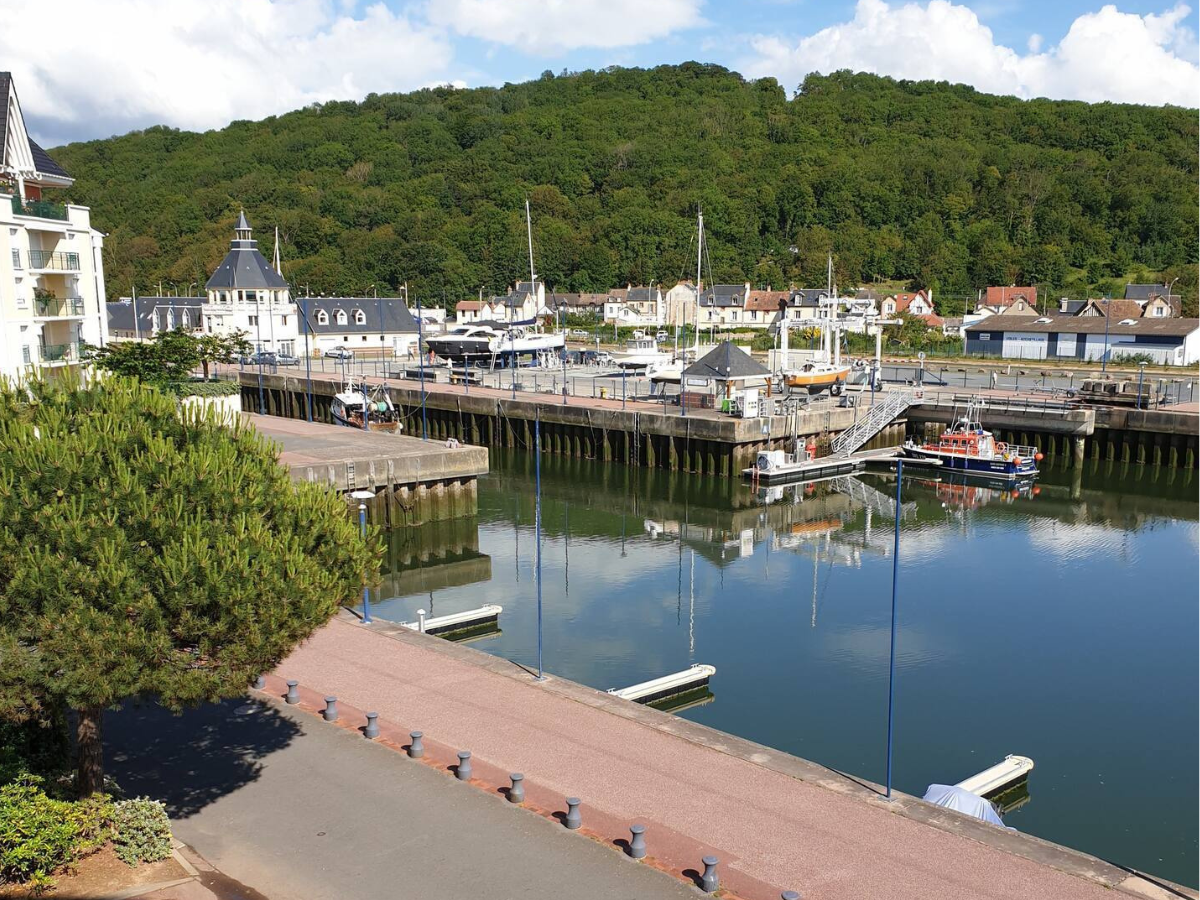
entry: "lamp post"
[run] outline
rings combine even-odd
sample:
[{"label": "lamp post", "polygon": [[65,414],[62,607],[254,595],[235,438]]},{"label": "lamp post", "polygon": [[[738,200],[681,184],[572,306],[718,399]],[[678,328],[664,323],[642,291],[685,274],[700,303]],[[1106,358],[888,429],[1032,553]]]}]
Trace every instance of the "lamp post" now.
[{"label": "lamp post", "polygon": [[[350,497],[359,501],[358,506],[360,533],[365,542],[367,532],[366,515],[367,507],[365,501],[375,497],[374,492],[363,490],[358,490],[350,493]],[[362,600],[363,604],[363,616],[360,624],[371,624],[369,593],[369,588],[364,572],[364,580]]]},{"label": "lamp post", "polygon": [[1104,347],[1102,357],[1102,373],[1106,372],[1107,363],[1109,348],[1109,328],[1110,306],[1109,308],[1110,298],[1104,298],[1105,310],[1105,328]]},{"label": "lamp post", "polygon": [[301,304],[304,326],[305,350],[305,362],[307,386],[306,399],[306,419],[310,424],[313,420],[312,407],[312,382],[310,336],[310,322],[309,324],[307,301]]},{"label": "lamp post", "polygon": [[[421,393],[422,429],[422,440],[427,440],[427,425],[426,394],[424,370],[423,331],[420,300],[418,296],[417,305],[418,343],[419,369]],[[405,299],[407,305],[407,285],[405,285]]]}]

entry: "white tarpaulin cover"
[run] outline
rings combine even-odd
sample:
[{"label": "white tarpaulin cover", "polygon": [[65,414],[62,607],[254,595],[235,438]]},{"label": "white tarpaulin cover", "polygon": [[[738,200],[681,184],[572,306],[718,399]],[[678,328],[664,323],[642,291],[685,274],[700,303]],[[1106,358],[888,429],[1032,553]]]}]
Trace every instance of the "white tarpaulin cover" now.
[{"label": "white tarpaulin cover", "polygon": [[928,787],[923,799],[928,802],[964,813],[986,822],[1005,827],[1003,822],[989,801],[962,788],[949,785],[933,784]]}]

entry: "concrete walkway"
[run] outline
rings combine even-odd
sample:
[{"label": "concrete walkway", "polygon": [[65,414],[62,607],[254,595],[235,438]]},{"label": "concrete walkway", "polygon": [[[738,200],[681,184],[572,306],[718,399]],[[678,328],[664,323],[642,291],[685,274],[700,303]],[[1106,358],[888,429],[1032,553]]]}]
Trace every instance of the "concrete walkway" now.
[{"label": "concrete walkway", "polygon": [[167,802],[176,836],[196,849],[220,872],[257,893],[234,891],[225,880],[206,895],[201,884],[150,895],[174,900],[212,896],[281,900],[338,900],[503,898],[613,900],[682,900],[696,895],[694,890],[564,827],[398,755],[394,751],[277,702],[259,699],[203,707],[176,717],[159,708],[128,708],[105,718],[111,772],[129,794],[162,797]]},{"label": "concrete walkway", "polygon": [[681,877],[692,877],[702,855],[714,853],[721,859],[722,885],[742,897],[776,900],[781,889],[799,890],[808,900],[1023,898],[1027,900],[1111,900],[1115,888],[1159,897],[1148,884],[1107,863],[1028,836],[999,829],[903,796],[889,804],[871,786],[799,759],[556,678],[539,685],[516,665],[462,646],[379,623],[366,628],[344,613],[285,661],[268,683],[268,691],[282,691],[284,678],[299,679],[310,708],[320,709],[322,693],[336,695],[348,718],[375,709],[385,726],[384,737],[399,748],[411,728],[424,731],[431,765],[450,766],[457,748],[473,751],[477,784],[489,792],[506,783],[507,772],[524,771],[530,803],[549,815],[561,809],[564,795],[582,797],[585,823],[600,842],[618,841],[632,822],[646,823],[648,845],[659,866]]}]

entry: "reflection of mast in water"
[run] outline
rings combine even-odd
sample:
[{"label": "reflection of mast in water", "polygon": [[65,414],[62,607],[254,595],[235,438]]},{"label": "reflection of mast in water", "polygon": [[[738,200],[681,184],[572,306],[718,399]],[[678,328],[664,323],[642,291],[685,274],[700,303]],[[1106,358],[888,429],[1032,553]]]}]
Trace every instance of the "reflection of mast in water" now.
[{"label": "reflection of mast in water", "polygon": [[564,596],[569,598],[569,501],[565,501],[564,508]]},{"label": "reflection of mast in water", "polygon": [[627,556],[625,547],[626,535],[626,514],[622,511],[622,522],[621,545],[621,551],[620,555],[623,559]]},{"label": "reflection of mast in water", "polygon": [[812,604],[811,627],[815,629],[817,616],[817,593],[818,579],[819,547],[814,543],[813,550],[813,568],[812,591]]},{"label": "reflection of mast in water", "polygon": [[520,583],[519,554],[519,518],[520,502],[519,497],[515,500],[514,507],[514,540],[515,544],[514,557],[514,563],[516,583]]},{"label": "reflection of mast in water", "polygon": [[693,661],[694,653],[694,575],[695,553],[693,549],[690,553],[690,577],[689,600],[689,662]]}]

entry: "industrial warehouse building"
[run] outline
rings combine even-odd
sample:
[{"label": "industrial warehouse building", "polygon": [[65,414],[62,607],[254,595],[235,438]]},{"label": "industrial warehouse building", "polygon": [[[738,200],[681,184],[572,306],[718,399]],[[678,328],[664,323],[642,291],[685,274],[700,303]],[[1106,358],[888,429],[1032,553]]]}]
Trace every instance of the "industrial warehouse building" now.
[{"label": "industrial warehouse building", "polygon": [[1200,318],[1145,318],[1085,317],[1060,315],[1035,318],[1027,316],[992,316],[965,329],[967,354],[974,356],[1035,360],[1118,360],[1149,357],[1155,364],[1187,366],[1200,362]]}]

